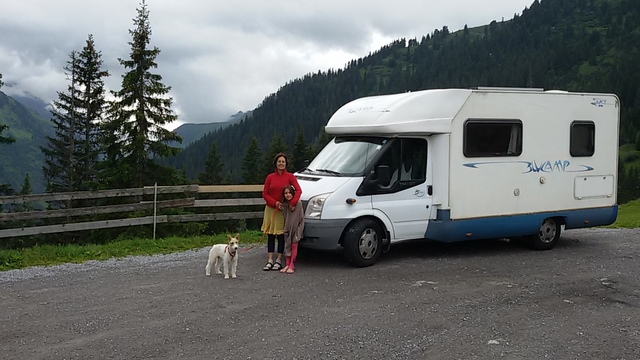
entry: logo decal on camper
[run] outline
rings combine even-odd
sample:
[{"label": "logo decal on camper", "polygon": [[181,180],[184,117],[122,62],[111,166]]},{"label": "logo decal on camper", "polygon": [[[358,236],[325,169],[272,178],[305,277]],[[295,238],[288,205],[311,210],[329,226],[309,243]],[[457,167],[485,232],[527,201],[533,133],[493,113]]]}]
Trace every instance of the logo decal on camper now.
[{"label": "logo decal on camper", "polygon": [[495,162],[479,162],[462,164],[463,166],[473,168],[479,168],[477,166],[507,164],[519,164],[524,165],[525,169],[521,173],[537,173],[542,172],[546,173],[557,172],[585,172],[595,170],[591,166],[579,164],[573,164],[568,160],[546,160],[539,162],[535,161],[517,161]]},{"label": "logo decal on camper", "polygon": [[593,98],[593,102],[592,100],[591,104],[597,107],[603,107],[608,104],[606,99],[598,98]]},{"label": "logo decal on camper", "polygon": [[370,111],[374,109],[373,106],[365,106],[367,107],[351,108],[347,109],[348,114],[349,113],[353,113],[366,112]]}]

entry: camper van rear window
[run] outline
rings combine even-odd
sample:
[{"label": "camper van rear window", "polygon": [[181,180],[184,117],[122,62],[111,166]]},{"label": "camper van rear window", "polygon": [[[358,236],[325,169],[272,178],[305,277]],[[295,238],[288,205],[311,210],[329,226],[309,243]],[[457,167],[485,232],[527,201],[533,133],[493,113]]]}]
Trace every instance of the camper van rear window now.
[{"label": "camper van rear window", "polygon": [[464,139],[463,152],[466,157],[488,157],[519,156],[522,152],[522,122],[518,120],[481,120],[469,119],[464,126]]},{"label": "camper van rear window", "polygon": [[574,157],[583,157],[592,156],[595,151],[595,126],[593,122],[585,121],[574,121],[571,126],[570,137],[570,155]]}]

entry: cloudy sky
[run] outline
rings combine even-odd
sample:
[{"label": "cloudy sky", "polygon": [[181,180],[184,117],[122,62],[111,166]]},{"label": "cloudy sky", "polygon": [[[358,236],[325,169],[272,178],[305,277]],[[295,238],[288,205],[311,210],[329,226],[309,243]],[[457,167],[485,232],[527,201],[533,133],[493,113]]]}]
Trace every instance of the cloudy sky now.
[{"label": "cloudy sky", "polygon": [[[255,109],[265,97],[275,92],[288,82],[309,73],[343,68],[351,60],[363,57],[396,39],[418,39],[446,25],[450,31],[487,24],[493,21],[509,20],[532,4],[534,0],[486,0],[482,1],[452,0],[445,1],[425,0],[421,1],[401,0],[384,3],[367,0],[315,0],[208,0],[147,0],[152,31],[151,46],[157,46],[161,51],[156,61],[160,67],[154,71],[162,76],[164,84],[172,87],[174,108],[182,123],[204,123],[227,120],[233,113]],[[48,101],[57,99],[56,91],[65,91],[68,85],[63,69],[71,51],[81,51],[89,34],[93,34],[96,47],[101,53],[105,68],[112,75],[105,81],[108,89],[119,90],[124,70],[116,59],[129,57],[130,34],[141,0],[2,0],[0,7],[0,71],[6,84],[1,90],[9,95],[25,91]]]}]

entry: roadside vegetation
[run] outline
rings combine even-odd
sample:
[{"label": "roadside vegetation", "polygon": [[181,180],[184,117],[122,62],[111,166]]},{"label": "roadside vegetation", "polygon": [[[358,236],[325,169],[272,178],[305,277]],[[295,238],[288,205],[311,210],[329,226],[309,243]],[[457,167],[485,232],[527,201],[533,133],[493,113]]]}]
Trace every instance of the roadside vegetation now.
[{"label": "roadside vegetation", "polygon": [[[142,238],[120,239],[104,244],[93,244],[79,245],[75,244],[61,245],[37,245],[29,248],[0,250],[0,271],[4,271],[37,266],[47,266],[68,263],[81,263],[91,260],[104,260],[129,256],[164,254],[179,252],[207,247],[217,243],[226,243],[226,232],[211,236],[175,237],[160,238],[155,240]],[[606,228],[640,228],[640,198],[639,199],[620,205],[616,222]],[[240,236],[242,247],[261,246],[265,241],[260,231],[240,231]]]},{"label": "roadside vegetation", "polygon": [[[211,236],[175,237],[152,239],[135,238],[131,239],[121,239],[104,244],[91,244],[79,245],[75,244],[59,245],[52,245],[48,244],[19,249],[6,249],[0,250],[0,271],[24,268],[36,266],[47,266],[68,263],[81,263],[91,260],[105,260],[113,258],[122,258],[128,256],[167,254],[202,248],[221,243],[227,243],[226,232]],[[240,233],[240,241],[244,249],[262,242],[266,242],[260,231],[245,231]]]},{"label": "roadside vegetation", "polygon": [[607,228],[640,228],[640,199],[637,199],[626,203],[619,206],[619,210],[617,218],[615,222],[611,225],[607,226]]}]

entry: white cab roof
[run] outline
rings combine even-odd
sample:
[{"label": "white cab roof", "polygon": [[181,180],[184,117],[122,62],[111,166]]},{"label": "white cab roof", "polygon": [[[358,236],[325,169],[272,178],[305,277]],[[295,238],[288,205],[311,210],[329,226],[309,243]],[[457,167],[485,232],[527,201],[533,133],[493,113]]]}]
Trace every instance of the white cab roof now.
[{"label": "white cab roof", "polygon": [[329,120],[325,130],[330,135],[355,135],[359,134],[392,136],[394,135],[412,133],[416,135],[423,135],[435,133],[450,133],[452,121],[472,93],[471,89],[433,89],[406,93],[359,98],[346,104],[336,111]]}]

